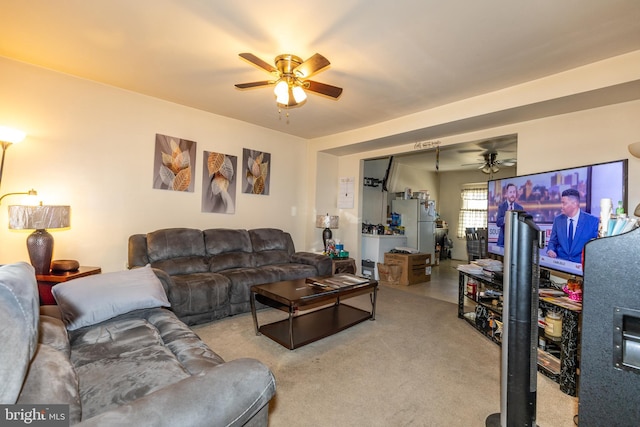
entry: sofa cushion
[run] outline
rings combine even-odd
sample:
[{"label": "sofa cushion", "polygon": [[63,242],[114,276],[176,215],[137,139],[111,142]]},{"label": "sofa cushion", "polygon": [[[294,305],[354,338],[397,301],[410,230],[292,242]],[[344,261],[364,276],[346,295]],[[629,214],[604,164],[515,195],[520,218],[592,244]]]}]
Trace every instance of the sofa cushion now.
[{"label": "sofa cushion", "polygon": [[24,262],[0,266],[0,389],[0,404],[12,404],[16,402],[25,378],[29,364],[37,348],[38,326],[39,312],[38,308],[39,302],[35,273],[32,266]]},{"label": "sofa cushion", "polygon": [[138,309],[158,307],[169,307],[170,305],[162,285],[150,266],[135,269],[89,276],[58,284],[52,288],[53,295],[60,308],[63,320],[68,330],[73,330],[98,323],[122,314]]},{"label": "sofa cushion", "polygon": [[278,276],[280,281],[291,280],[309,277],[318,275],[317,269],[311,265],[294,263],[286,263],[288,264],[266,265],[260,268],[264,271],[274,271]]},{"label": "sofa cushion", "polygon": [[249,230],[249,234],[251,239],[255,260],[255,266],[259,267],[264,265],[283,264],[291,261],[291,256],[294,252],[294,246],[290,235],[278,229],[266,228]]},{"label": "sofa cushion", "polygon": [[224,360],[207,346],[198,336],[172,313],[162,309],[154,309],[148,311],[146,318],[150,324],[154,325],[160,335],[165,346],[167,346],[187,371],[192,375],[200,375],[213,366],[224,363]]},{"label": "sofa cushion", "polygon": [[147,234],[147,248],[149,261],[153,263],[161,260],[186,257],[204,257],[205,253],[204,238],[201,230],[185,228],[169,228],[155,231]]},{"label": "sofa cushion", "polygon": [[40,314],[39,331],[39,342],[43,344],[48,345],[61,352],[69,358],[70,352],[70,348],[67,331],[63,323],[60,319],[45,315]]},{"label": "sofa cushion", "polygon": [[228,315],[229,289],[230,283],[229,279],[224,276],[217,273],[197,273],[172,276],[174,286],[171,290],[171,301],[173,310],[178,316],[182,317],[188,315],[210,312],[211,311],[221,310],[220,317],[224,317]]},{"label": "sofa cushion", "polygon": [[191,256],[189,257],[184,257],[161,260],[151,262],[150,265],[155,268],[165,271],[168,275],[175,275],[207,272],[210,268],[210,263],[208,258],[203,256]]},{"label": "sofa cushion", "polygon": [[16,404],[69,404],[69,423],[73,425],[79,422],[81,417],[81,407],[78,388],[78,379],[76,373],[71,364],[67,353],[60,351],[49,345],[39,344],[31,364],[20,395]]},{"label": "sofa cushion", "polygon": [[209,229],[203,231],[206,249],[206,253],[209,255],[216,255],[229,252],[243,252],[252,253],[252,245],[248,230],[238,229]]},{"label": "sofa cushion", "polygon": [[278,272],[262,268],[238,268],[223,271],[219,274],[226,276],[231,282],[229,292],[230,296],[229,300],[232,304],[244,302],[249,302],[250,298],[250,287],[259,284],[271,283],[281,281]]},{"label": "sofa cushion", "polygon": [[89,328],[83,328],[69,333],[72,349],[71,360],[78,374],[80,395],[83,409],[83,420],[133,401],[196,374],[223,363],[222,359],[196,338],[198,337],[172,313],[159,307],[127,313]]},{"label": "sofa cushion", "polygon": [[210,263],[210,271],[217,272],[228,269],[254,266],[254,260],[251,240],[247,230],[235,229],[210,229],[204,231],[205,244],[207,255],[211,256]]}]

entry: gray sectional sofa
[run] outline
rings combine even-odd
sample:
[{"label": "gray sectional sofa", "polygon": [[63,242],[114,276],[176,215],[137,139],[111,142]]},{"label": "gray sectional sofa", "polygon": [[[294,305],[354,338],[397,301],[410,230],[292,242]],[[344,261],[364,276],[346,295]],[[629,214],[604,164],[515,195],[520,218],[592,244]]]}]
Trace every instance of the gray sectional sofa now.
[{"label": "gray sectional sofa", "polygon": [[236,314],[250,311],[250,289],[252,285],[331,274],[332,264],[330,257],[308,252],[296,252],[290,234],[279,229],[265,228],[248,230],[240,229],[213,229],[201,230],[189,228],[169,228],[143,234],[132,235],[129,239],[128,268],[150,265],[164,284],[174,313],[184,322],[191,325],[218,319]]},{"label": "gray sectional sofa", "polygon": [[168,309],[166,296],[151,267],[83,278],[56,285],[53,290],[59,305],[42,307],[49,315],[41,314],[34,268],[25,262],[0,266],[0,401],[12,414],[53,413],[53,405],[61,404],[68,412],[63,415],[70,425],[98,426],[266,426],[268,422],[268,404],[275,392],[275,380],[270,370],[256,359],[241,359],[225,362]]}]

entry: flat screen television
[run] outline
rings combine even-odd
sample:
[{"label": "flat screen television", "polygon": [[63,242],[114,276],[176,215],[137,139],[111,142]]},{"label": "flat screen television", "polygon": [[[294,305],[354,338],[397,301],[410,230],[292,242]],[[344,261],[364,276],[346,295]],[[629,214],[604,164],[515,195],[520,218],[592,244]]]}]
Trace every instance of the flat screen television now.
[{"label": "flat screen television", "polygon": [[498,222],[499,205],[506,200],[507,188],[513,184],[517,193],[515,203],[521,206],[518,208],[532,215],[534,221],[545,233],[545,247],[540,250],[540,266],[545,268],[579,276],[583,276],[582,261],[577,259],[572,260],[553,257],[547,254],[549,240],[551,236],[554,218],[561,214],[561,193],[568,189],[577,190],[580,196],[580,209],[600,219],[600,199],[612,199],[614,213],[620,202],[627,213],[628,159],[616,161],[533,174],[493,180],[488,181],[488,253],[496,255],[504,255],[504,248],[500,236],[501,232]]}]

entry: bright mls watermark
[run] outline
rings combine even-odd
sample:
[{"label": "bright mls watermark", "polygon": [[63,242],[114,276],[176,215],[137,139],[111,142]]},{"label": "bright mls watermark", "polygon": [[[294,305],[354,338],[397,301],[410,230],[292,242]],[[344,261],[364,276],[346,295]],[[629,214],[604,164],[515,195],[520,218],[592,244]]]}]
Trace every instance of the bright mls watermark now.
[{"label": "bright mls watermark", "polygon": [[70,425],[69,418],[69,405],[61,404],[41,405],[17,404],[15,405],[0,405],[0,427],[26,426],[49,427],[67,427]]}]

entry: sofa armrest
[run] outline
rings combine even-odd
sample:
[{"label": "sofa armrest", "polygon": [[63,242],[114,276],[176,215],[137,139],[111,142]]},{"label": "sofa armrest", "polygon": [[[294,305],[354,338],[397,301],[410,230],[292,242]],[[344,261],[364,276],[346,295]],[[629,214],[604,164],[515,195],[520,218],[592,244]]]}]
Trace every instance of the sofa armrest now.
[{"label": "sofa armrest", "polygon": [[160,269],[156,268],[152,268],[152,272],[153,271],[160,281],[171,304],[172,301],[172,294],[171,296],[173,285],[173,281],[170,275],[164,271]]},{"label": "sofa armrest", "polygon": [[310,265],[314,266],[318,271],[318,275],[332,275],[332,262],[331,258],[325,255],[308,252],[297,252],[292,255],[291,260],[298,263]]},{"label": "sofa armrest", "polygon": [[103,426],[107,427],[118,426],[165,426],[169,427],[180,426],[243,426],[255,416],[270,400],[275,393],[275,380],[272,373],[264,364],[254,359],[237,359],[212,368],[202,375],[190,377],[152,393],[133,402],[103,413],[82,422],[77,426]]},{"label": "sofa armrest", "polygon": [[128,268],[139,267],[144,266],[150,262],[148,257],[147,250],[147,240],[146,235],[142,234],[136,234],[130,236],[128,242]]}]

